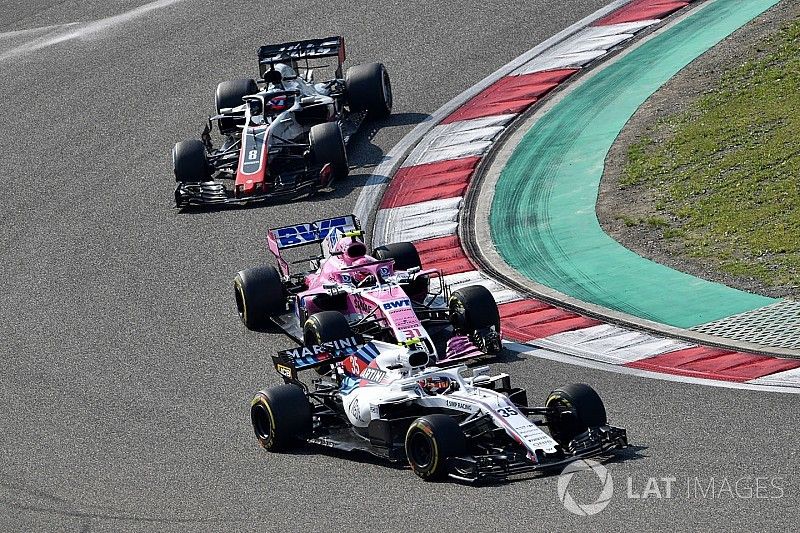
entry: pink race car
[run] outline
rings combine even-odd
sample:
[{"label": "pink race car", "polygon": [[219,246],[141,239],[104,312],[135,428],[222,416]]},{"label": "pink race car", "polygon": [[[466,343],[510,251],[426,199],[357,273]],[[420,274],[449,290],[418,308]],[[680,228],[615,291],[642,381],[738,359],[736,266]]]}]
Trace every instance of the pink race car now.
[{"label": "pink race car", "polygon": [[[352,214],[314,222],[273,229],[268,232],[268,247],[277,259],[280,270],[268,265],[239,271],[234,280],[236,304],[242,322],[251,330],[264,330],[275,324],[302,346],[316,346],[357,335],[390,343],[423,345],[432,363],[460,360],[483,354],[495,354],[501,351],[501,336],[499,312],[492,294],[482,285],[468,286],[451,292],[438,269],[422,269],[419,256],[412,243],[397,243],[379,247],[369,255],[357,220]],[[292,275],[282,250],[318,243],[322,252],[309,258],[311,271]],[[443,351],[437,347],[437,340],[447,342]]]}]

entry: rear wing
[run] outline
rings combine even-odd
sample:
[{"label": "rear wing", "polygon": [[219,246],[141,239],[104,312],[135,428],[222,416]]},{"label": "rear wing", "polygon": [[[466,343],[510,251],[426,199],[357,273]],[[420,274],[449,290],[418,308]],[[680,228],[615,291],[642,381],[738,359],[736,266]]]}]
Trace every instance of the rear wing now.
[{"label": "rear wing", "polygon": [[334,36],[321,39],[312,39],[261,46],[258,51],[259,63],[259,70],[262,77],[269,66],[275,63],[285,63],[290,62],[296,67],[297,61],[330,57],[338,57],[337,77],[341,78],[341,67],[345,60],[345,46],[343,36]]},{"label": "rear wing", "polygon": [[281,351],[272,356],[274,366],[280,375],[287,381],[297,381],[297,371],[305,370],[339,362],[356,353],[365,343],[364,337],[360,335],[353,336],[316,345],[305,345],[294,349]]},{"label": "rear wing", "polygon": [[268,230],[267,240],[269,249],[277,259],[284,275],[288,275],[288,266],[281,256],[281,250],[303,246],[311,244],[321,243],[332,233],[339,229],[343,231],[361,229],[358,219],[351,214],[316,221],[309,223],[304,223]]}]

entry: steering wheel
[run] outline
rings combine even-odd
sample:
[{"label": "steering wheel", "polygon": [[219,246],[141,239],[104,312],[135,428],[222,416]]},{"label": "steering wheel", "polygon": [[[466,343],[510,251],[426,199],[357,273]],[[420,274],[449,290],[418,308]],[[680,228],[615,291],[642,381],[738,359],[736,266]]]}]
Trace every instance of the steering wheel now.
[{"label": "steering wheel", "polygon": [[357,288],[363,288],[373,286],[377,284],[377,280],[374,275],[371,274],[367,276],[357,284]]}]

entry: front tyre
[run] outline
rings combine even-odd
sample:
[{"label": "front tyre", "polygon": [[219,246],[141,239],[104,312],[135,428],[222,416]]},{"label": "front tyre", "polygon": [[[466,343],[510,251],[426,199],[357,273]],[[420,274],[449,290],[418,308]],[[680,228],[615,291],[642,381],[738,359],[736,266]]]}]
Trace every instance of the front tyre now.
[{"label": "front tyre", "polygon": [[251,402],[251,420],[255,434],[261,446],[268,451],[284,451],[300,445],[310,436],[312,425],[312,415],[311,406],[303,391],[299,386],[292,384],[285,384],[267,388],[258,392]]},{"label": "front tyre", "polygon": [[405,440],[405,451],[412,470],[416,475],[425,480],[435,480],[444,478],[447,474],[447,459],[465,455],[467,448],[466,437],[458,423],[449,416],[441,414],[433,414],[418,418],[412,423],[407,432]]},{"label": "front tyre", "polygon": [[312,163],[319,166],[330,164],[333,175],[331,179],[342,179],[348,176],[349,171],[349,167],[343,138],[341,130],[337,122],[327,122],[311,127],[309,134],[310,153]]},{"label": "front tyre", "polygon": [[481,285],[463,287],[453,292],[448,302],[449,314],[449,320],[456,332],[468,336],[472,342],[485,352],[489,354],[496,354],[500,352],[502,347],[500,340],[500,320],[499,309],[490,291]]},{"label": "front tyre", "polygon": [[237,310],[242,323],[250,330],[260,330],[270,324],[270,317],[282,314],[286,309],[286,301],[280,275],[273,266],[269,265],[242,270],[234,277],[234,287]]},{"label": "front tyre", "polygon": [[211,167],[209,164],[205,145],[199,140],[192,139],[178,142],[174,147],[172,152],[173,168],[176,182],[181,183],[196,183],[207,182],[211,180]]},{"label": "front tyre", "polygon": [[607,417],[605,408],[601,398],[593,388],[586,384],[577,383],[565,386],[552,391],[547,398],[545,406],[555,412],[547,417],[547,421],[552,437],[565,447],[578,435],[586,431],[590,428],[607,425]]},{"label": "front tyre", "polygon": [[[399,242],[381,246],[373,250],[372,256],[379,260],[394,259],[394,270],[406,271],[412,268],[422,268],[421,261],[417,250],[413,243],[407,242]],[[429,278],[426,276],[422,276],[413,280],[405,289],[407,294],[412,300],[420,302],[424,300],[428,293],[429,285]]]},{"label": "front tyre", "polygon": [[349,106],[352,111],[367,111],[372,118],[386,118],[392,113],[393,100],[391,84],[387,70],[382,63],[370,63],[362,65],[357,65],[348,69],[345,75],[345,88]]}]

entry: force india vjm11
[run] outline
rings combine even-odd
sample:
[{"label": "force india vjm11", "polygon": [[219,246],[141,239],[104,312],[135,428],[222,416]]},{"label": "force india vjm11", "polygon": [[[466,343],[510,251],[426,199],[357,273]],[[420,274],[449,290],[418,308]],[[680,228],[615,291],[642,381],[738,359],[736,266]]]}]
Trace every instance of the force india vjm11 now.
[{"label": "force india vjm11", "polygon": [[[495,355],[501,348],[499,311],[492,295],[483,285],[469,286],[451,292],[438,269],[422,269],[419,254],[412,243],[397,243],[379,247],[369,255],[355,216],[349,215],[319,221],[269,230],[268,247],[277,259],[280,271],[269,265],[239,271],[234,280],[236,303],[240,318],[248,328],[257,330],[276,324],[293,339],[307,345],[315,345],[348,336],[351,331],[378,341],[393,343],[417,340],[433,362],[472,356],[476,351]],[[281,252],[309,244],[320,244],[320,253],[308,258],[312,270],[293,275]],[[447,345],[443,354],[436,344],[444,335]]]},{"label": "force india vjm11", "polygon": [[[176,179],[175,202],[177,207],[217,204],[241,204],[283,197],[294,197],[328,187],[334,179],[348,176],[348,164],[345,146],[366,117],[381,118],[390,115],[392,107],[391,83],[385,67],[379,63],[357,65],[342,73],[345,51],[343,37],[332,37],[262,46],[258,53],[262,85],[251,78],[220,82],[215,93],[216,115],[210,118],[199,140],[187,140],[177,143],[172,152],[173,166]],[[336,57],[334,78],[318,83],[314,78],[315,69],[327,65],[311,65],[308,61]],[[220,147],[214,148],[211,137],[212,123],[216,123],[223,140]],[[223,178],[234,180],[232,190],[224,185]]]},{"label": "force india vjm11", "polygon": [[[528,407],[526,391],[511,387],[508,374],[490,376],[488,367],[469,369],[451,366],[501,350],[499,313],[490,292],[480,285],[450,292],[437,270],[422,270],[418,254],[410,242],[379,247],[368,257],[357,221],[352,215],[270,230],[268,240],[270,249],[277,257],[282,273],[269,266],[240,271],[234,281],[238,313],[247,327],[256,330],[276,323],[301,346],[274,355],[274,366],[286,383],[259,391],[251,404],[251,419],[258,441],[268,450],[286,449],[306,441],[347,451],[363,450],[393,461],[408,461],[415,473],[426,480],[448,476],[462,480],[494,480],[546,468],[627,445],[625,430],[607,425],[605,409],[597,393],[585,384],[571,385],[551,392],[543,407]],[[322,253],[309,259],[313,268],[309,273],[291,275],[280,250],[319,242]],[[312,368],[323,375],[308,386],[298,379],[298,372]],[[430,331],[439,326],[450,336],[442,353]],[[438,279],[438,289],[430,287]]]}]

